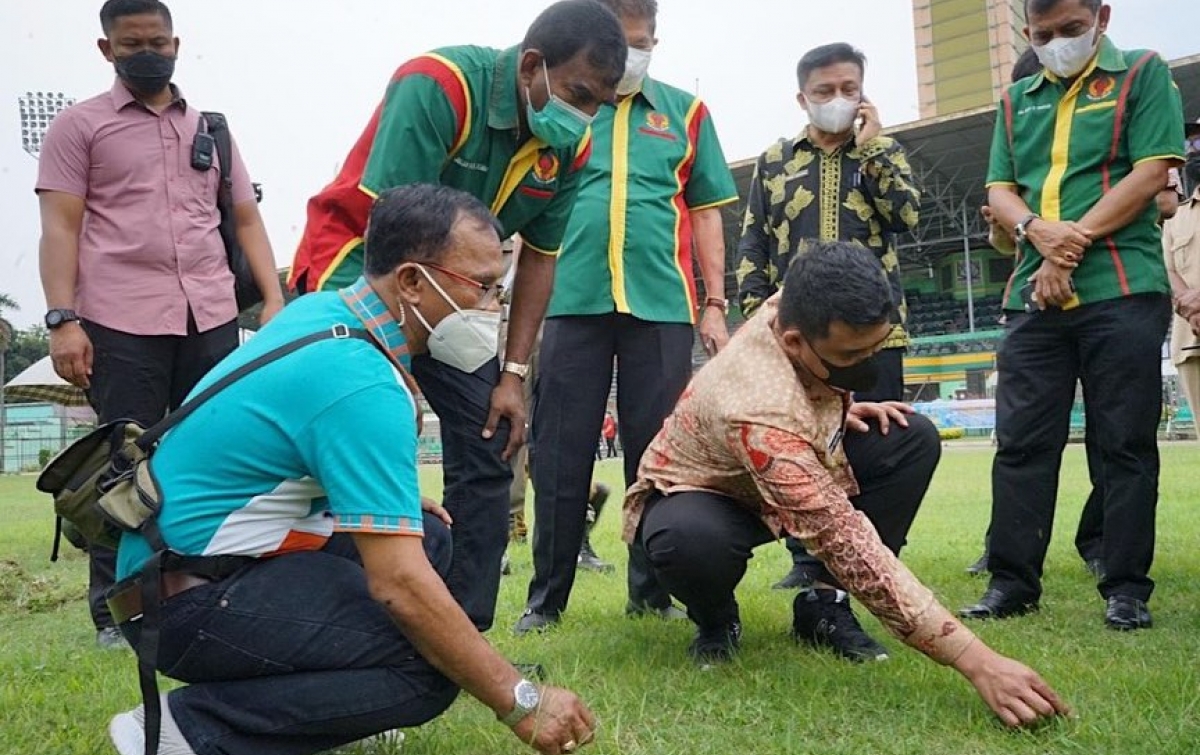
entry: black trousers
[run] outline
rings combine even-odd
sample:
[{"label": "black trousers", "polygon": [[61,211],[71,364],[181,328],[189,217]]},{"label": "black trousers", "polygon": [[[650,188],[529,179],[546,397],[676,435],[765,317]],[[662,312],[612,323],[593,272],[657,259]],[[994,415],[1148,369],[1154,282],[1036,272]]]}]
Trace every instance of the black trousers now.
[{"label": "black trousers", "polygon": [[[86,321],[81,323],[93,346],[93,370],[87,396],[101,424],[121,419],[132,419],[148,428],[179,406],[199,380],[239,344],[236,319],[200,334],[189,312],[187,336],[146,336],[129,334]],[[115,583],[116,550],[89,545],[89,580],[88,599],[91,616],[97,630],[113,626],[113,621],[105,600],[106,591]]]},{"label": "black trousers", "polygon": [[1040,599],[1044,558],[1051,537],[1062,451],[1067,439],[1076,380],[1081,381],[1089,416],[1088,434],[1097,444],[1099,464],[1092,467],[1093,485],[1102,499],[1103,558],[1106,576],[1099,586],[1100,594],[1149,599],[1155,585],[1148,575],[1154,554],[1159,462],[1156,434],[1161,412],[1160,350],[1171,314],[1168,297],[1155,293],[1090,304],[1072,310],[1009,314],[1006,336],[997,354],[997,368],[1003,374],[997,389],[997,450],[992,469],[993,497],[990,559],[991,585],[1023,601]]},{"label": "black trousers", "polygon": [[[855,400],[869,402],[902,401],[904,396],[903,356],[906,350],[902,347],[883,349],[875,357],[879,370],[879,379],[875,387],[869,391],[855,393]],[[787,536],[784,541],[792,557],[794,568],[809,574],[818,569],[819,561],[807,553],[802,544],[794,538]]]},{"label": "black trousers", "polygon": [[446,581],[448,588],[478,629],[485,632],[493,623],[501,573],[501,563],[508,537],[511,483],[513,479],[511,463],[500,459],[511,431],[507,420],[501,420],[492,439],[483,439],[482,433],[490,408],[491,394],[499,379],[500,367],[498,359],[491,360],[474,373],[469,374],[440,362],[425,354],[412,357],[412,371],[423,395],[440,420],[444,487],[442,505],[453,517],[453,553]]},{"label": "black trousers", "polygon": [[[775,538],[759,517],[724,496],[706,492],[684,492],[654,499],[647,504],[638,533],[661,582],[687,607],[690,618],[701,627],[718,627],[738,618],[734,592],[744,575],[753,549]],[[941,445],[935,426],[922,415],[911,415],[908,429],[893,425],[886,436],[873,424],[867,433],[848,432],[844,440],[846,453],[861,490],[850,502],[870,519],[885,546],[899,555],[941,455]],[[813,577],[834,586],[843,587],[819,561]]]},{"label": "black trousers", "polygon": [[[575,577],[577,558],[584,536],[593,462],[613,376],[613,362],[617,362],[617,399],[626,486],[633,483],[642,454],[690,380],[693,328],[686,324],[646,322],[628,315],[614,314],[547,318],[544,326],[532,421],[531,469],[535,495],[533,547],[534,575],[528,589],[527,609],[557,617],[566,607]],[[671,598],[653,574],[639,545],[629,549],[628,587],[630,603],[638,607],[666,608]]]}]

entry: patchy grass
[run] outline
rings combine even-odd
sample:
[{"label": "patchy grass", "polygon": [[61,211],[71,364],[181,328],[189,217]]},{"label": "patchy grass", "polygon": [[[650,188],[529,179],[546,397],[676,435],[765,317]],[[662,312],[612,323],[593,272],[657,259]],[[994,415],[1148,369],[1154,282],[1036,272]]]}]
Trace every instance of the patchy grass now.
[{"label": "patchy grass", "polygon": [[[1194,648],[1200,624],[1200,515],[1200,444],[1164,445],[1154,601],[1156,628],[1133,634],[1117,634],[1102,627],[1103,604],[1070,543],[1088,486],[1082,446],[1067,449],[1055,537],[1047,563],[1043,611],[1036,616],[975,626],[987,643],[1036,667],[1076,708],[1077,717],[1018,734],[1002,729],[963,679],[901,646],[865,615],[863,624],[894,651],[888,663],[856,666],[793,645],[788,639],[790,595],[769,588],[789,567],[783,545],[761,547],[739,592],[745,628],[743,651],[734,664],[707,672],[696,670],[683,654],[692,632],[686,624],[624,618],[624,574],[581,574],[563,625],[543,635],[516,637],[509,632],[523,605],[531,565],[527,545],[510,548],[515,572],[503,582],[493,642],[514,661],[543,663],[553,682],[575,689],[590,703],[601,721],[596,744],[583,751],[603,755],[727,755],[731,753],[815,753],[837,755],[1193,755],[1200,740],[1200,669]],[[133,655],[95,650],[85,604],[86,562],[69,548],[57,565],[47,562],[52,524],[48,501],[34,491],[31,477],[0,477],[0,506],[6,515],[0,547],[0,753],[59,755],[113,752],[105,734],[108,717],[138,702]],[[974,601],[986,585],[963,572],[978,554],[989,507],[990,448],[950,444],[904,554],[905,562],[953,608]],[[428,726],[410,732],[400,752],[413,755],[490,755],[529,752],[481,705],[464,697],[448,713]],[[599,524],[594,544],[604,558],[624,564],[615,505]],[[617,460],[597,464],[597,477],[620,489],[620,465]],[[431,494],[440,487],[436,467],[421,472]],[[346,748],[349,753],[388,753],[386,748],[363,745]]]}]

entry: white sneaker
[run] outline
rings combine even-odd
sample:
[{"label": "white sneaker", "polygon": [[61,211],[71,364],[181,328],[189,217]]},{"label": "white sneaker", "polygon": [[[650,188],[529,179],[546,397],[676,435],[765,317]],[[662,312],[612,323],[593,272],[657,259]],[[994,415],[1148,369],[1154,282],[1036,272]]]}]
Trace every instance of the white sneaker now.
[{"label": "white sneaker", "polygon": [[[110,738],[120,755],[143,755],[145,744],[144,722],[145,718],[144,706],[139,704],[136,708],[116,715],[110,722],[109,731]],[[166,694],[160,696],[162,712],[158,753],[162,755],[197,755],[179,730],[171,714]]]},{"label": "white sneaker", "polygon": [[405,732],[399,729],[394,729],[382,732],[372,737],[368,741],[372,743],[368,751],[380,755],[393,755],[400,752],[405,740]]},{"label": "white sneaker", "polygon": [[400,755],[405,739],[405,732],[399,729],[393,729],[376,734],[330,751],[330,755]]}]

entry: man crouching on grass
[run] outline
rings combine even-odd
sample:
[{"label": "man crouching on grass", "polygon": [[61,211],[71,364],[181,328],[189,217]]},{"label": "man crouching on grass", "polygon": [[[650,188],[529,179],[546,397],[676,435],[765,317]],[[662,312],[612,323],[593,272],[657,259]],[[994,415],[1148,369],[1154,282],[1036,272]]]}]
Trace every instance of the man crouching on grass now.
[{"label": "man crouching on grass", "polygon": [[741,625],[734,591],[743,576],[753,549],[786,533],[797,537],[828,569],[815,590],[798,594],[793,605],[793,636],[797,641],[836,649],[847,646],[833,635],[853,634],[863,645],[853,660],[886,658],[886,650],[863,633],[845,599],[849,590],[900,640],[966,676],[992,710],[1009,726],[1027,725],[1070,710],[1034,671],[991,650],[949,613],[897,558],[940,455],[940,441],[931,423],[901,403],[854,403],[850,392],[870,389],[875,373],[872,359],[890,333],[891,293],[880,263],[867,251],[851,244],[821,244],[791,264],[782,289],[696,376],[642,458],[638,479],[625,500],[625,539],[640,538],[663,585],[686,606],[698,632],[688,651],[701,665],[729,659],[740,645]]}]

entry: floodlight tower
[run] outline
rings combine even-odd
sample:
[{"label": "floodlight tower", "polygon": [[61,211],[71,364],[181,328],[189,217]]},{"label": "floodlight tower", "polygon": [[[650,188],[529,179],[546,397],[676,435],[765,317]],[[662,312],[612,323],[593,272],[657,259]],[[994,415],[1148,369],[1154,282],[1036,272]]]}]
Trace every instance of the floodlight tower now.
[{"label": "floodlight tower", "polygon": [[76,100],[61,92],[39,91],[28,91],[22,96],[18,97],[21,125],[21,136],[23,149],[35,159],[39,158],[45,133],[54,117],[62,110],[74,104]]},{"label": "floodlight tower", "polygon": [[[25,95],[17,97],[21,124],[21,137],[23,149],[35,159],[39,158],[44,137],[51,121],[60,111],[75,103],[75,99],[68,96],[61,92],[35,91],[27,91]],[[0,475],[5,471],[4,454],[4,443],[7,415],[7,411],[4,394],[4,385],[7,379],[6,372],[6,354],[7,344],[11,342],[11,326],[6,322],[0,321],[0,326],[9,329],[8,338],[0,338],[0,343],[6,344],[0,351]]]}]

